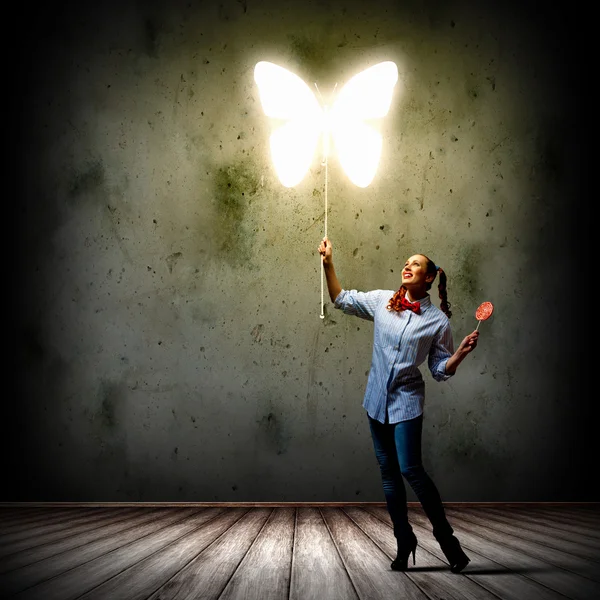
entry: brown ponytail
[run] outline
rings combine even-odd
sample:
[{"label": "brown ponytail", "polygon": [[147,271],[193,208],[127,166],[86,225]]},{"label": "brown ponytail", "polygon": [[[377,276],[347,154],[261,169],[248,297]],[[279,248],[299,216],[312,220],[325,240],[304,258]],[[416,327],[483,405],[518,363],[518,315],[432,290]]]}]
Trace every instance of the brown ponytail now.
[{"label": "brown ponytail", "polygon": [[440,309],[445,313],[448,318],[451,318],[452,314],[450,309],[451,305],[447,299],[447,289],[446,285],[447,279],[446,275],[442,268],[437,267],[437,271],[440,276],[440,280],[438,285],[438,289],[440,301]]}]

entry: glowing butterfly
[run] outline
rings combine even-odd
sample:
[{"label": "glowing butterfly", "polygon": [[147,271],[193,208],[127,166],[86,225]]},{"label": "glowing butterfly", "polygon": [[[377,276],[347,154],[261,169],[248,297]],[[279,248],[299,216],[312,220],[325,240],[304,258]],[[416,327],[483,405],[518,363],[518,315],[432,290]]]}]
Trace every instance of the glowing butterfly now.
[{"label": "glowing butterfly", "polygon": [[303,179],[310,167],[320,138],[322,135],[324,159],[329,155],[329,139],[332,138],[338,158],[344,171],[355,185],[366,188],[375,176],[381,154],[382,144],[382,134],[364,121],[384,117],[388,112],[391,102],[393,90],[398,78],[398,71],[395,63],[388,61],[379,63],[353,76],[341,89],[330,108],[321,105],[308,85],[298,76],[286,69],[271,62],[262,61],[255,64],[254,75],[264,112],[270,118],[287,121],[271,134],[270,145],[273,162],[280,181],[285,187],[293,187]]}]

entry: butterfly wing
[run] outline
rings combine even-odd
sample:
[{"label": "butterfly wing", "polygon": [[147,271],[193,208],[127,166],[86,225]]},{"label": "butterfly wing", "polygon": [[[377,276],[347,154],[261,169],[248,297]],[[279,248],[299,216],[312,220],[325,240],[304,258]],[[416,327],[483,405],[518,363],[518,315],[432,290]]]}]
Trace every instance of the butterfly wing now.
[{"label": "butterfly wing", "polygon": [[384,117],[388,113],[391,103],[392,93],[398,78],[397,66],[391,61],[386,61],[377,64],[353,76],[341,89],[336,99],[334,106],[335,110],[341,114],[346,114],[353,118],[364,120]]},{"label": "butterfly wing", "polygon": [[377,170],[382,150],[382,135],[370,126],[360,121],[353,119],[338,128],[332,128],[332,133],[338,157],[344,171],[351,181],[358,187],[367,187],[373,179]]},{"label": "butterfly wing", "polygon": [[273,163],[281,183],[287,187],[293,187],[301,181],[310,167],[322,128],[323,112],[313,92],[301,78],[281,66],[265,61],[261,61],[255,65],[254,74],[263,110],[268,117],[286,121],[271,134],[270,146]]},{"label": "butterfly wing", "polygon": [[364,120],[383,118],[389,112],[394,88],[398,78],[397,66],[391,61],[385,61],[377,64],[352,77],[342,88],[331,109],[331,133],[341,165],[352,182],[359,187],[365,187],[371,183],[378,166],[382,148],[382,135]]}]

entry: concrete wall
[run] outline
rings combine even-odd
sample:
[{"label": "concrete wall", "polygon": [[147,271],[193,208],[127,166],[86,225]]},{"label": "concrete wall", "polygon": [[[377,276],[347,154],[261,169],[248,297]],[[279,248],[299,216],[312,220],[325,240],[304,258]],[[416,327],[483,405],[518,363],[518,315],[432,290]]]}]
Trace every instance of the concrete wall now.
[{"label": "concrete wall", "polygon": [[257,60],[275,61],[326,91],[379,60],[395,60],[400,73],[390,114],[381,124],[384,140],[381,164],[372,185],[362,190],[349,182],[333,155],[327,173],[328,232],[334,244],[337,271],[345,288],[398,288],[402,262],[416,251],[427,254],[447,271],[455,343],[476,327],[475,308],[487,299],[496,305],[492,320],[481,324],[480,345],[451,381],[438,385],[424,368],[427,388],[423,459],[446,501],[589,500],[594,496],[577,453],[589,452],[590,403],[581,383],[589,374],[583,349],[585,320],[558,306],[561,295],[583,302],[581,283],[586,225],[586,129],[573,62],[580,50],[568,13],[541,13],[525,4],[450,2],[226,0],[211,3],[193,1],[60,4],[23,16],[28,28],[22,47],[14,50],[19,68],[12,125],[17,127],[16,205],[16,311],[13,371],[16,393],[7,406],[6,500],[119,501],[375,501],[384,500],[361,400],[370,363],[372,324],[336,312],[325,294],[325,319],[321,320],[320,262],[316,249],[325,229],[325,172],[317,159],[299,186],[284,189],[273,171],[267,143],[271,125],[262,112],[252,74]]}]

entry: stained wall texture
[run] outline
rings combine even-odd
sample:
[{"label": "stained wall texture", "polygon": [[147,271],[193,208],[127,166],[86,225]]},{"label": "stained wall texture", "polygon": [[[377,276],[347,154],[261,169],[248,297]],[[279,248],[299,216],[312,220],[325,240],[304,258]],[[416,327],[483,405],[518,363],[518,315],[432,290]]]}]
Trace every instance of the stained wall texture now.
[{"label": "stained wall texture", "polygon": [[[435,383],[423,364],[427,388],[423,450],[425,463],[446,501],[598,500],[583,465],[598,443],[591,436],[591,400],[583,381],[595,379],[587,352],[589,317],[575,317],[560,301],[585,305],[585,249],[592,223],[587,185],[591,164],[585,142],[589,133],[578,69],[584,42],[576,35],[579,15],[521,3],[261,0],[129,2],[60,4],[22,14],[23,38],[16,50],[15,110],[8,118],[16,132],[14,225],[14,308],[10,314],[13,394],[6,401],[3,501],[382,501],[383,496],[362,402],[371,355],[372,324],[335,311],[325,292],[324,319],[320,318],[322,291],[318,245],[327,225],[341,282],[348,289],[398,288],[403,260],[417,251],[428,255],[447,272],[455,343],[478,325],[473,312],[482,301],[494,302],[494,316],[480,325],[480,345],[449,382]],[[388,116],[379,123],[384,139],[381,163],[371,186],[354,187],[332,154],[326,173],[318,154],[303,182],[291,190],[279,184],[269,154],[270,123],[260,105],[252,68],[261,59],[287,67],[326,96],[357,72],[382,60],[396,61],[400,75]]]}]

